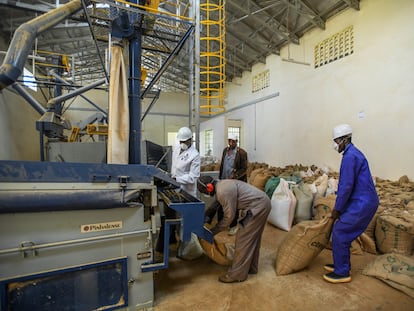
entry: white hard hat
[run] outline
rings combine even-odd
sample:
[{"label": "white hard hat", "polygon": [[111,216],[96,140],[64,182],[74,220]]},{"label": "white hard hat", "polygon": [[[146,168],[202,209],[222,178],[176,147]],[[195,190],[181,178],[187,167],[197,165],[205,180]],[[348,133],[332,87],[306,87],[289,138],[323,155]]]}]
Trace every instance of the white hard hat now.
[{"label": "white hard hat", "polygon": [[193,135],[191,130],[187,127],[183,127],[181,128],[180,128],[177,134],[177,139],[180,141],[185,141],[191,138],[192,138]]},{"label": "white hard hat", "polygon": [[228,140],[232,140],[237,141],[238,139],[236,134],[229,134],[228,136]]},{"label": "white hard hat", "polygon": [[352,134],[352,129],[350,125],[346,124],[341,124],[336,126],[335,126],[333,130],[333,139],[334,139]]}]

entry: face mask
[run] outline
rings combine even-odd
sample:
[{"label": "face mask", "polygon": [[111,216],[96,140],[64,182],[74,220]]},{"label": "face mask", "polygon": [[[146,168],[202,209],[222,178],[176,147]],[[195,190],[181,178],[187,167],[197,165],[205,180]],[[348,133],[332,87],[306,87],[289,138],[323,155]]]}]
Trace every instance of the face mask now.
[{"label": "face mask", "polygon": [[333,148],[339,153],[341,153],[343,150],[341,152],[339,151],[340,145],[341,144],[345,141],[342,139],[339,143],[339,144],[334,141],[333,144]]},{"label": "face mask", "polygon": [[186,150],[188,149],[188,145],[184,143],[181,143],[180,145],[181,149],[185,151]]}]

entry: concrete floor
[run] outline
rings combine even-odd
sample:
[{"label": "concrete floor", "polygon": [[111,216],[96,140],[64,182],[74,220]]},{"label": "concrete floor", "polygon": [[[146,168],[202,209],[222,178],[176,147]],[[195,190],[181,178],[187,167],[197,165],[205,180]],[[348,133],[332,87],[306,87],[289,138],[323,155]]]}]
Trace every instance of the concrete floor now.
[{"label": "concrete floor", "polygon": [[297,311],[302,310],[341,310],[414,311],[414,299],[373,277],[366,276],[361,273],[368,263],[372,262],[376,256],[368,253],[361,255],[353,255],[351,259],[352,267],[352,282],[344,284],[331,284],[326,282],[321,278],[324,273],[323,265],[332,261],[332,255],[330,250],[325,249],[306,269],[296,273],[284,276],[276,276],[274,264],[277,248],[287,233],[267,223],[263,237],[258,275],[250,275],[245,282],[239,283],[225,284],[218,281],[218,276],[225,273],[228,268],[218,265],[205,255],[193,261],[185,261],[175,258],[173,251],[170,257],[168,269],[157,272],[155,276],[155,296],[154,311],[179,311],[196,310],[207,311],[256,310],[260,311],[267,310]]}]

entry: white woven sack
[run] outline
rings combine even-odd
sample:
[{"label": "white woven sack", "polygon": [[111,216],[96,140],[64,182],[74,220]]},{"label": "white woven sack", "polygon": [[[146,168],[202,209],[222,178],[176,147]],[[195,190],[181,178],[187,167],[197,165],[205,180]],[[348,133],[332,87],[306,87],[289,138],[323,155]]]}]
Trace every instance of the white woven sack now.
[{"label": "white woven sack", "polygon": [[273,193],[271,201],[272,208],[267,220],[273,225],[283,230],[288,231],[291,229],[295,213],[296,199],[293,193],[289,188],[289,183],[285,179],[281,178],[279,184]]}]

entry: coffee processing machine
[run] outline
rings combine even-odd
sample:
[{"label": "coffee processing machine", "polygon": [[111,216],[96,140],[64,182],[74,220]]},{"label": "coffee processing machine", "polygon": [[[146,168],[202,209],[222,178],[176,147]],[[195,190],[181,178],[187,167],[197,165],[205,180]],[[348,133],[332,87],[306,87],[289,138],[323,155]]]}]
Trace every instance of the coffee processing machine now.
[{"label": "coffee processing machine", "polygon": [[[166,173],[150,165],[131,165],[13,161],[0,161],[0,276],[1,310],[110,310],[115,309],[136,310],[152,307],[154,297],[153,272],[168,267],[168,247],[162,263],[154,262],[154,244],[159,226],[157,211],[158,203],[167,204],[178,212],[179,217],[170,222],[181,226],[181,240],[188,241],[192,233],[211,241],[212,237],[203,226],[204,203],[184,192],[176,191],[177,185]],[[169,230],[165,230],[165,240],[169,241]]]},{"label": "coffee processing machine", "polygon": [[[212,233],[203,227],[204,203],[179,189],[179,185],[157,164],[141,164],[141,126],[142,117],[141,101],[151,89],[180,50],[194,28],[188,21],[188,29],[172,52],[145,90],[141,91],[141,35],[147,33],[142,28],[150,13],[145,10],[109,2],[111,14],[118,11],[116,16],[109,16],[111,37],[118,37],[129,49],[131,58],[127,99],[129,115],[123,117],[121,124],[129,123],[126,162],[109,161],[104,163],[65,162],[70,157],[59,157],[63,162],[47,162],[43,140],[46,135],[49,142],[64,142],[64,131],[70,128],[62,118],[60,103],[109,81],[107,76],[86,86],[49,99],[47,109],[17,83],[37,35],[80,11],[87,17],[86,6],[90,1],[73,0],[22,25],[16,30],[0,70],[0,90],[9,86],[13,87],[42,116],[36,124],[40,139],[40,161],[0,160],[0,310],[84,311],[89,310],[144,310],[152,307],[154,302],[154,271],[168,268],[168,246],[164,250],[164,259],[157,263],[154,258],[154,246],[160,227],[160,206],[167,206],[177,212],[177,218],[165,220],[164,240],[169,241],[170,225],[179,226],[180,241],[189,241],[193,234],[212,242]],[[108,114],[110,119],[118,114]]]}]

